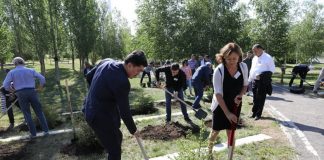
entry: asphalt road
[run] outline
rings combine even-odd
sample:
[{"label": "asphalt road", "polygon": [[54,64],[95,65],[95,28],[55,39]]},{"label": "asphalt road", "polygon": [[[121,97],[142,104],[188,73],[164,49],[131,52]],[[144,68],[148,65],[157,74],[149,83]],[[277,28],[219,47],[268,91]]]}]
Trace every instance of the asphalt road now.
[{"label": "asphalt road", "polygon": [[267,97],[266,104],[268,109],[275,111],[277,118],[285,126],[288,137],[292,142],[297,152],[298,159],[305,160],[324,159],[324,99],[316,96],[300,94],[301,95],[290,93],[285,87],[279,86],[274,86],[272,96]]}]

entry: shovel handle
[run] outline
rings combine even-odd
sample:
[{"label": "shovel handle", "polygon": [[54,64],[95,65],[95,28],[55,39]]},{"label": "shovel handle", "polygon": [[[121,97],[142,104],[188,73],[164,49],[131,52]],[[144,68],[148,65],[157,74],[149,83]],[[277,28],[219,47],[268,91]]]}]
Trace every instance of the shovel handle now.
[{"label": "shovel handle", "polygon": [[149,160],[149,159],[145,151],[142,143],[139,137],[137,136],[135,136],[137,142],[140,147],[142,154],[144,158],[144,160]]},{"label": "shovel handle", "polygon": [[8,111],[8,110],[12,108],[13,106],[14,105],[15,105],[18,100],[17,98],[13,103],[12,101],[12,103],[0,117],[0,120]]},{"label": "shovel handle", "polygon": [[173,95],[171,92],[164,88],[162,88],[162,89],[176,99],[180,102],[184,104],[185,104],[185,106],[190,108],[194,110],[196,112],[198,111],[195,110],[188,104],[178,97]]}]

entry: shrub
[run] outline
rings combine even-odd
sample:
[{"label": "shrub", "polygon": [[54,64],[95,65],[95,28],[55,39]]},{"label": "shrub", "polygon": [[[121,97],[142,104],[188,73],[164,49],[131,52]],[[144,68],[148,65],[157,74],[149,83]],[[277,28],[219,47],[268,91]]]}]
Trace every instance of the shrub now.
[{"label": "shrub", "polygon": [[134,98],[132,103],[131,104],[131,111],[133,115],[148,114],[156,112],[157,110],[158,109],[154,108],[154,101],[152,97],[147,95],[144,95],[142,92],[139,96],[135,97]]}]

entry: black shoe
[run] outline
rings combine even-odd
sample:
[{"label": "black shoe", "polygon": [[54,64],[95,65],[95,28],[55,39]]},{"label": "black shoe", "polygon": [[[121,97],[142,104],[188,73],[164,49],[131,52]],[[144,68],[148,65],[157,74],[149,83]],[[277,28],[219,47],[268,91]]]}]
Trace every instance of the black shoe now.
[{"label": "black shoe", "polygon": [[249,116],[249,118],[255,118],[256,116],[257,115],[253,115]]},{"label": "black shoe", "polygon": [[187,117],[183,119],[187,122],[191,122],[191,119],[188,117]]},{"label": "black shoe", "polygon": [[7,131],[8,131],[13,129],[14,127],[14,123],[12,123],[8,126]]},{"label": "black shoe", "polygon": [[256,116],[255,119],[255,121],[260,120],[262,118],[258,116]]}]

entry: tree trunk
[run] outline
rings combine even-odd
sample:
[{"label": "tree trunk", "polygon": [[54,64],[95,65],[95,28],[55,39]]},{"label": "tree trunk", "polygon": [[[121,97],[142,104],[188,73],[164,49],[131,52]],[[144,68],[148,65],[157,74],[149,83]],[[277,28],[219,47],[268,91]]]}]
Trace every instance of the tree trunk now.
[{"label": "tree trunk", "polygon": [[59,66],[58,59],[59,59],[58,55],[57,44],[57,39],[55,35],[54,28],[53,14],[52,9],[52,4],[51,2],[53,1],[49,1],[48,7],[49,7],[50,23],[51,23],[50,27],[51,37],[53,45],[54,58],[55,64],[55,79],[57,84],[60,85],[60,81]]},{"label": "tree trunk", "polygon": [[71,38],[70,43],[72,53],[71,57],[72,55],[72,68],[75,72],[75,59],[74,52],[74,48],[73,43]]},{"label": "tree trunk", "polygon": [[44,77],[46,72],[45,70],[45,66],[44,55],[40,55],[39,58],[40,65],[41,69],[41,73]]},{"label": "tree trunk", "polygon": [[2,60],[1,64],[0,68],[1,66],[1,71],[4,71],[4,65],[5,61],[4,63]]}]

